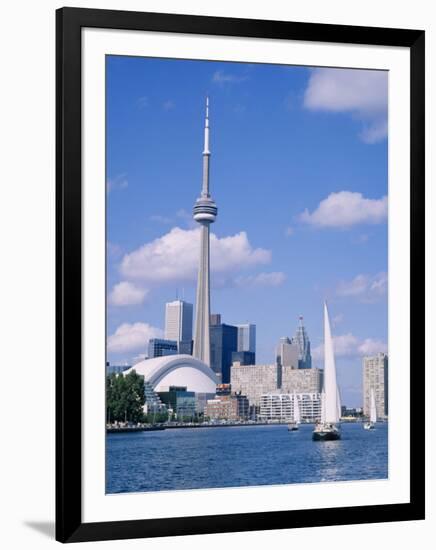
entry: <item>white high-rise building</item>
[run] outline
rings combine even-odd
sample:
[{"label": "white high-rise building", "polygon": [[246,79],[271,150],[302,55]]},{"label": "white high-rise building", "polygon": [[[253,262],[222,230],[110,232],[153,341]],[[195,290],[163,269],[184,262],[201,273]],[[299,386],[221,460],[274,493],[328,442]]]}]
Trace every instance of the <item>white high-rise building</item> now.
[{"label": "white high-rise building", "polygon": [[193,305],[187,302],[180,300],[174,300],[176,301],[166,303],[165,318],[165,339],[168,340],[176,341],[178,345],[178,353],[191,353],[193,315]]},{"label": "white high-rise building", "polygon": [[363,357],[363,406],[364,414],[369,417],[370,413],[371,399],[371,390],[373,390],[375,399],[377,418],[385,420],[388,416],[388,355],[379,352],[376,356]]},{"label": "white high-rise building", "polygon": [[321,395],[319,392],[305,393],[294,393],[270,392],[261,396],[259,417],[264,420],[276,420],[284,422],[290,422],[295,421],[295,405],[297,399],[299,409],[300,417],[303,422],[315,422],[320,420],[321,414]]},{"label": "white high-rise building", "polygon": [[210,246],[210,224],[215,221],[217,214],[217,207],[210,195],[209,188],[209,171],[210,161],[209,138],[209,100],[207,97],[206,104],[206,114],[204,136],[203,165],[203,181],[201,195],[196,201],[193,210],[193,219],[200,224],[200,251],[196,302],[195,331],[193,353],[194,357],[202,361],[210,366]]},{"label": "white high-rise building", "polygon": [[252,324],[241,324],[237,325],[238,330],[238,351],[248,351],[254,353],[256,352],[256,325]]}]

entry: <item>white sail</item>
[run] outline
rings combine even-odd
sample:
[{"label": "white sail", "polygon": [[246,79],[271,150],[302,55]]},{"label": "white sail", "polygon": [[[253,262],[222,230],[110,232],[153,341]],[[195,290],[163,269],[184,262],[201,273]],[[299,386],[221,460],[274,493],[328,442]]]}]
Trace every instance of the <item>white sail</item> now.
[{"label": "white sail", "polygon": [[324,304],[324,380],[325,402],[325,422],[330,423],[337,423],[339,419],[338,410],[338,393],[336,377],[336,371],[332,338],[328,311],[326,302]]},{"label": "white sail", "polygon": [[324,390],[321,394],[321,416],[320,421],[323,425],[326,421],[326,419],[325,402],[326,402],[325,397],[325,393]]},{"label": "white sail", "polygon": [[371,392],[370,411],[370,422],[372,423],[376,423],[377,419],[376,404],[375,399],[374,390],[375,389],[371,388]]},{"label": "white sail", "polygon": [[339,388],[337,385],[337,404],[338,418],[340,421],[342,414],[342,407],[340,395]]},{"label": "white sail", "polygon": [[298,424],[301,422],[300,408],[299,405],[297,396],[295,392],[294,391],[293,397],[294,417],[294,422]]}]

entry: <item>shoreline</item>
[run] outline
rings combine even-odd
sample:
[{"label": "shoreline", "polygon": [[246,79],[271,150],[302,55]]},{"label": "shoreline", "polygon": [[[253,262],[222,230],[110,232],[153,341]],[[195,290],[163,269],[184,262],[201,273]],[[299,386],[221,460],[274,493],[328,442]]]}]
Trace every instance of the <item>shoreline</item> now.
[{"label": "shoreline", "polygon": [[[195,429],[206,428],[246,427],[267,426],[280,426],[287,425],[289,422],[248,422],[244,423],[238,422],[233,423],[224,423],[208,424],[204,423],[194,424],[164,424],[152,425],[134,426],[106,427],[106,433],[126,433],[156,431],[163,431],[169,429],[186,429],[191,428]],[[357,421],[345,420],[340,423],[349,424],[355,424],[362,421]],[[308,425],[314,425],[314,422],[303,422],[301,427]]]},{"label": "shoreline", "polygon": [[[106,428],[106,433],[124,433],[146,431],[161,431],[169,429],[185,429],[192,428],[196,429],[203,428],[215,428],[238,427],[274,426],[280,426],[287,425],[288,422],[261,422],[257,423],[238,423],[216,424],[192,424],[172,425],[152,426],[148,426],[116,427]],[[314,423],[305,423],[302,425],[311,425]]]}]

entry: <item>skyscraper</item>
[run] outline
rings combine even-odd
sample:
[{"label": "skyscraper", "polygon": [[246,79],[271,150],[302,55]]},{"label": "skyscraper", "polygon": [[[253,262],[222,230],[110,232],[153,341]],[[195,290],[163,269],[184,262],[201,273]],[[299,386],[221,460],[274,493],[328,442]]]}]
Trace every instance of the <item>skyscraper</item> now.
[{"label": "skyscraper", "polygon": [[281,367],[290,367],[298,370],[299,360],[299,347],[297,343],[292,341],[287,337],[282,337],[279,342],[276,349],[276,363]]},{"label": "skyscraper", "polygon": [[371,389],[373,389],[375,398],[376,406],[377,418],[384,419],[388,417],[388,355],[379,352],[376,356],[363,357],[363,409],[366,416],[370,416],[370,411]]},{"label": "skyscraper", "polygon": [[244,324],[237,325],[238,331],[238,351],[246,351],[254,353],[256,352],[256,325],[248,323]]},{"label": "skyscraper", "polygon": [[210,224],[215,221],[217,214],[217,208],[215,203],[211,197],[209,191],[209,177],[210,161],[209,138],[209,100],[207,97],[206,102],[206,113],[204,135],[203,166],[203,178],[201,195],[196,201],[193,210],[193,219],[200,224],[200,252],[198,276],[196,300],[195,330],[193,356],[210,366]]},{"label": "skyscraper", "polygon": [[185,353],[190,354],[192,345],[192,334],[193,306],[189,303],[181,300],[177,300],[166,304],[165,319],[165,339],[176,341],[178,348],[178,353]]},{"label": "skyscraper", "polygon": [[306,330],[303,324],[303,318],[301,315],[299,318],[299,325],[293,340],[298,346],[299,350],[298,368],[303,369],[312,367],[310,343]]},{"label": "skyscraper", "polygon": [[255,355],[253,352],[247,351],[235,351],[233,352],[232,353],[232,364],[234,363],[238,363],[241,365],[254,365],[255,363]]},{"label": "skyscraper", "polygon": [[211,358],[210,365],[212,369],[219,376],[221,383],[230,383],[230,370],[232,363],[232,358],[233,352],[237,351],[238,331],[236,326],[229,325],[222,323],[218,325],[212,325],[210,328]]},{"label": "skyscraper", "polygon": [[177,342],[173,340],[161,339],[159,338],[149,339],[148,348],[148,359],[170,355],[174,355],[178,353]]}]

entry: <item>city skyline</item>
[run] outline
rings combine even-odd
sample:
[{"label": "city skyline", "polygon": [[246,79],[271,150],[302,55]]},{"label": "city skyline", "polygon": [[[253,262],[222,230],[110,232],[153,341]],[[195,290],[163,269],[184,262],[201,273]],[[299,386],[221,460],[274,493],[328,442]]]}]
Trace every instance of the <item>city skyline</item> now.
[{"label": "city skyline", "polygon": [[[231,324],[254,323],[257,327],[257,363],[273,363],[274,349],[280,336],[294,336],[297,317],[304,315],[312,346],[313,366],[322,366],[322,298],[327,295],[331,304],[339,380],[347,405],[360,404],[362,355],[386,350],[387,323],[386,306],[387,261],[386,220],[387,166],[386,137],[364,137],[371,127],[375,133],[381,112],[357,116],[359,108],[313,108],[316,94],[322,91],[323,79],[338,79],[338,70],[313,70],[299,67],[245,66],[234,64],[140,59],[135,61],[108,57],[108,113],[114,112],[115,119],[108,126],[108,359],[120,362],[145,351],[147,338],[163,337],[163,303],[173,300],[179,288],[193,304],[199,243],[189,210],[200,184],[198,133],[204,107],[195,112],[204,83],[189,97],[187,88],[176,89],[180,99],[166,100],[152,108],[152,96],[128,102],[126,95],[144,88],[144,77],[156,98],[169,90],[168,82],[152,84],[152,76],[164,63],[176,77],[183,65],[195,81],[208,79],[213,91],[214,160],[212,178],[221,213],[211,238],[213,300],[211,311],[223,313],[223,322]],[[284,79],[287,83],[289,95],[303,93],[303,100],[277,105],[278,90]],[[359,71],[341,70],[340,79],[347,73],[350,88],[359,88]],[[174,167],[160,159],[155,144],[166,143],[166,154],[176,161]],[[322,171],[326,164],[342,175],[334,183],[330,174]],[[260,75],[271,77],[271,90],[262,89]],[[268,120],[259,108],[263,105],[276,106]],[[129,92],[120,93],[120,73],[127,79]],[[328,129],[335,136],[337,153],[326,138]],[[318,172],[313,170],[313,157],[322,164]],[[175,255],[162,264],[162,252]],[[120,109],[122,97],[131,110]],[[318,138],[309,152],[310,136]],[[291,130],[296,126],[299,130],[298,139]],[[126,145],[120,147],[120,131]],[[151,176],[157,183],[143,182]],[[383,85],[375,88],[383,96]],[[244,97],[246,105],[242,110],[240,102]],[[142,118],[144,129],[137,126]],[[331,158],[323,152],[328,148]]]}]

